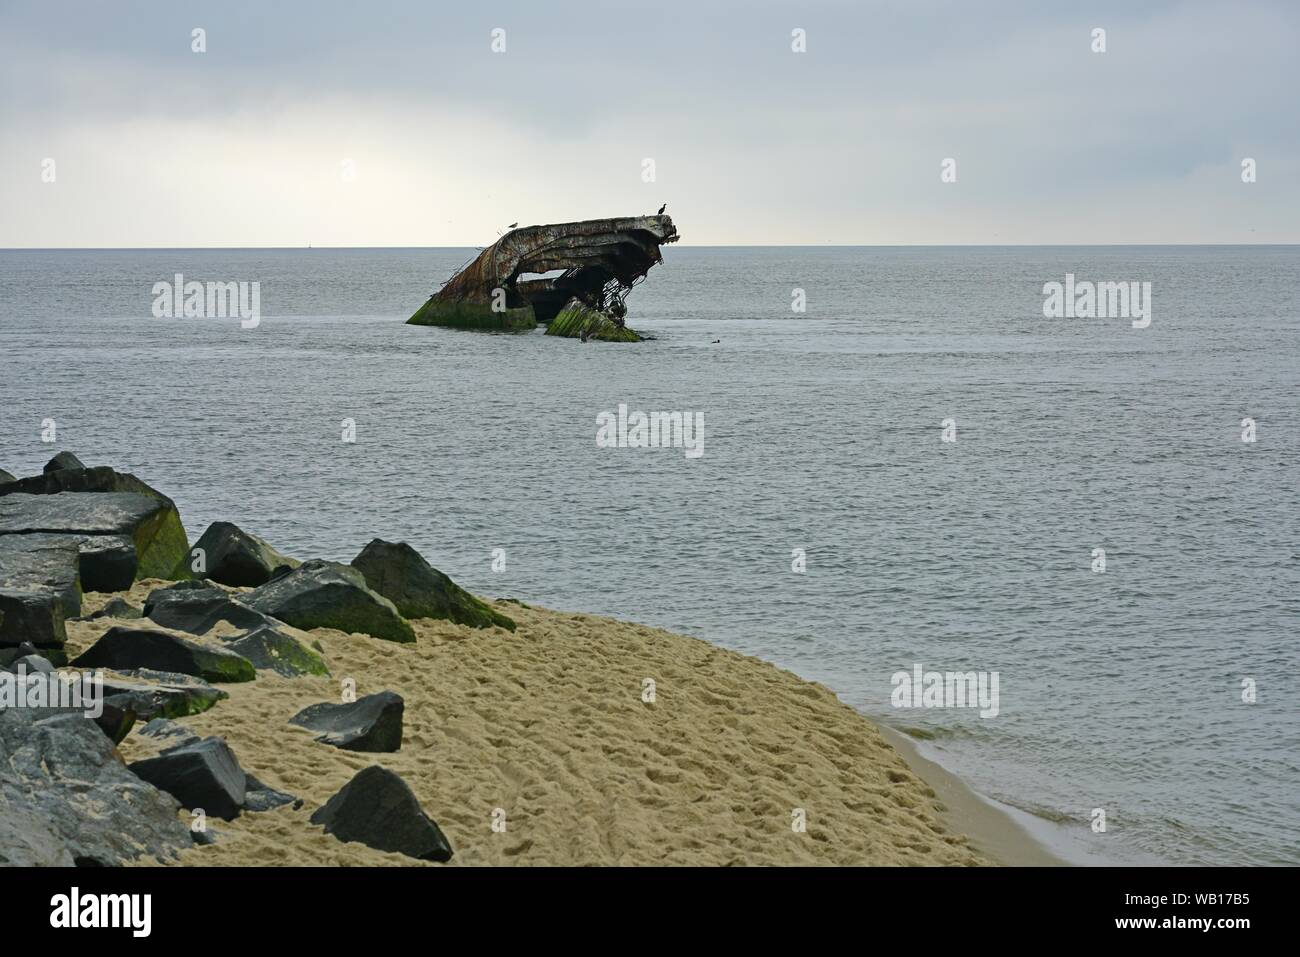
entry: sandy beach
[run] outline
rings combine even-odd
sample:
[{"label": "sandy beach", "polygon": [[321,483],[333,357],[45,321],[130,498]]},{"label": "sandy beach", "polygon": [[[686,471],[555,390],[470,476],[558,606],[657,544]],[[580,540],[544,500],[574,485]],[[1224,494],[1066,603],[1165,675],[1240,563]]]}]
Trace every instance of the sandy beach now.
[{"label": "sandy beach", "polygon": [[[378,763],[402,775],[455,848],[454,865],[729,865],[733,864],[960,865],[1055,863],[1014,825],[940,769],[915,757],[919,775],[874,726],[824,688],[757,659],[723,650],[701,640],[616,620],[497,602],[519,624],[516,633],[424,619],[413,622],[418,641],[408,646],[327,629],[295,633],[322,650],[333,676],[287,678],[261,671],[255,682],[222,685],[231,698],[181,722],[199,735],[223,735],[243,766],[269,785],[302,797],[306,804],[209,823],[217,843],[182,852],[185,865],[413,865],[418,861],[337,840],[306,820],[360,769]],[[325,746],[287,720],[308,704],[338,700],[344,678],[355,679],[357,695],[396,690],[406,701],[404,740],[396,754],[362,754]],[[69,622],[69,652],[88,648],[113,622]],[[133,733],[120,746],[127,761],[151,756],[167,742]],[[163,582],[144,579],[123,595],[136,604]],[[87,613],[100,607],[112,596],[91,593],[84,599]],[[654,681],[654,702],[643,701],[646,678]],[[802,815],[806,831],[791,826]]]}]

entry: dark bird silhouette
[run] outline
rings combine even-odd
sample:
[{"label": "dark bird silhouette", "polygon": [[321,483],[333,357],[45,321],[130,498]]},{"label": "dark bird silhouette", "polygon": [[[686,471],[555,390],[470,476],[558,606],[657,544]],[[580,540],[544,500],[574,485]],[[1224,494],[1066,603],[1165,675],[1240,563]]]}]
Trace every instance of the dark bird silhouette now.
[{"label": "dark bird silhouette", "polygon": [[662,215],[666,208],[666,202],[658,209],[657,215]]},{"label": "dark bird silhouette", "polygon": [[519,223],[515,222],[510,224],[508,228],[512,229],[517,227]]},{"label": "dark bird silhouette", "polygon": [[711,344],[719,344],[721,340],[719,339],[717,340],[713,340]]}]

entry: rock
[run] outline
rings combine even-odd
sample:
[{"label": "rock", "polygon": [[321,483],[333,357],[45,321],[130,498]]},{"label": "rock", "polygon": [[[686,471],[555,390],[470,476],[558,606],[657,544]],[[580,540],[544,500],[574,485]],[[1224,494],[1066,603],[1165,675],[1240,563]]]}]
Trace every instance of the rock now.
[{"label": "rock", "polygon": [[324,627],[351,633],[363,633],[382,639],[400,642],[415,642],[414,632],[390,601],[369,588],[361,572],[350,566],[312,559],[285,575],[240,597],[244,604],[302,630]]},{"label": "rock", "polygon": [[300,563],[281,554],[261,538],[243,531],[233,524],[226,522],[215,522],[209,526],[191,550],[192,557],[199,548],[203,550],[206,572],[195,574],[229,586],[258,586],[268,582],[279,567],[295,567]]},{"label": "rock", "polygon": [[0,816],[0,867],[74,867],[75,862],[65,844],[39,816],[18,805],[9,805]]},{"label": "rock", "polygon": [[515,622],[459,587],[446,575],[430,566],[421,555],[405,543],[391,543],[376,539],[371,541],[350,564],[362,573],[368,586],[374,591],[390,600],[401,614],[408,619],[423,618],[445,619],[478,628],[497,625],[512,631],[516,628]]},{"label": "rock", "polygon": [[119,620],[135,620],[142,617],[142,611],[119,596],[115,596],[98,610],[88,615],[81,616],[77,621],[90,621],[108,618]]},{"label": "rock", "polygon": [[66,628],[63,603],[56,593],[42,589],[13,589],[0,587],[0,650],[30,641],[47,656],[62,655],[62,647],[66,640]]},{"label": "rock", "polygon": [[0,488],[0,495],[16,493],[39,494],[56,494],[66,492],[120,492],[137,494],[155,498],[171,503],[171,499],[133,475],[119,472],[109,467],[75,467],[45,472],[41,475],[15,480],[10,484]]},{"label": "rock", "polygon": [[618,324],[609,316],[590,307],[575,298],[567,303],[547,326],[546,334],[580,339],[585,332],[587,339],[617,342],[638,342],[642,340],[641,336],[626,326]]},{"label": "rock", "polygon": [[311,816],[310,823],[323,825],[326,832],[345,842],[357,842],[379,850],[400,853],[416,859],[445,862],[452,857],[452,849],[437,824],[424,812],[407,784],[394,772],[378,766],[372,766],[357,773],[355,777]]},{"label": "rock", "polygon": [[82,591],[78,548],[76,541],[47,534],[0,535],[0,646],[12,646],[27,640],[44,647],[62,646],[66,637],[65,620],[80,614]]},{"label": "rock", "polygon": [[76,667],[105,668],[117,670],[139,668],[190,675],[214,682],[236,682],[254,680],[256,671],[248,660],[227,649],[199,642],[162,629],[122,625],[112,627],[90,648],[73,662]]},{"label": "rock", "polygon": [[63,451],[56,454],[44,467],[43,472],[49,473],[65,469],[85,469],[84,464],[72,453],[67,451]]},{"label": "rock", "polygon": [[114,699],[106,696],[102,703],[102,713],[97,717],[92,719],[95,723],[115,745],[124,740],[136,723],[137,715],[129,700],[120,698]]},{"label": "rock", "polygon": [[[188,828],[177,819],[177,801],[130,773],[116,756],[113,743],[91,722],[31,708],[0,709],[0,806],[7,808],[0,816],[0,857],[45,858],[62,863],[118,865],[145,855],[167,858],[192,845]],[[40,831],[27,831],[22,823],[27,815],[43,824]],[[17,844],[10,836],[15,829],[26,836]]]},{"label": "rock", "polygon": [[198,736],[183,725],[167,718],[152,718],[140,729],[140,733],[146,736],[164,738],[180,738],[177,743],[195,741],[199,740]]},{"label": "rock", "polygon": [[227,698],[228,694],[200,679],[188,675],[163,673],[142,669],[134,669],[104,677],[105,704],[132,711],[141,720],[150,721],[156,718],[176,718],[202,713],[221,700]]},{"label": "rock", "polygon": [[130,492],[68,492],[56,494],[11,493],[0,496],[0,539],[46,534],[77,546],[82,589],[94,591],[121,591],[140,577],[188,578],[187,538],[175,505],[168,500]]},{"label": "rock", "polygon": [[214,586],[184,589],[173,587],[151,591],[144,604],[143,614],[152,621],[165,627],[200,635],[205,634],[217,624],[224,621],[240,629],[252,629],[276,626],[278,622],[240,602],[235,601],[224,591]]},{"label": "rock", "polygon": [[130,763],[127,768],[139,777],[175,797],[183,807],[191,810],[202,809],[205,814],[231,820],[238,816],[244,805],[247,786],[245,773],[224,740],[217,737],[209,737],[200,741],[181,744],[167,749],[156,757]]},{"label": "rock", "polygon": [[401,696],[389,691],[363,697],[355,702],[342,704],[324,703],[309,706],[290,719],[290,723],[318,733],[317,741],[347,750],[369,752],[394,752],[401,748],[404,702]]},{"label": "rock", "polygon": [[55,674],[55,668],[49,660],[37,654],[29,654],[16,659],[7,666],[6,670],[18,674],[20,668],[25,669],[23,673],[30,674],[36,673],[47,674]]},{"label": "rock", "polygon": [[292,804],[296,809],[301,807],[303,803],[301,799],[293,795],[279,791],[264,784],[250,774],[246,774],[246,789],[244,810],[251,812],[259,812],[271,810],[278,807]]},{"label": "rock", "polygon": [[18,479],[11,473],[3,469],[0,469],[0,486],[6,485],[6,484],[18,481]]},{"label": "rock", "polygon": [[229,649],[247,659],[259,670],[270,670],[287,677],[306,675],[329,676],[330,672],[323,658],[305,646],[295,638],[273,627],[261,626],[243,636],[231,639],[223,639]]},{"label": "rock", "polygon": [[17,645],[0,648],[0,668],[6,668],[13,662],[22,657],[39,653],[34,645],[27,641],[22,641]]}]

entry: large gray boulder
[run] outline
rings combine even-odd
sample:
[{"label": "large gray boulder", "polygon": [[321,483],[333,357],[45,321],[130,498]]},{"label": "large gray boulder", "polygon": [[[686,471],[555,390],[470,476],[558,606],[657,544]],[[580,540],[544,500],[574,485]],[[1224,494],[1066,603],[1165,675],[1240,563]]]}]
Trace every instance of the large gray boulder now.
[{"label": "large gray boulder", "polygon": [[307,707],[290,719],[290,723],[318,733],[316,741],[347,750],[369,752],[394,752],[400,749],[402,739],[404,704],[402,697],[394,692],[384,691],[347,703],[322,703]]},{"label": "large gray boulder", "polygon": [[210,737],[199,741],[184,743],[165,750],[156,757],[134,762],[128,766],[133,773],[176,798],[183,807],[232,821],[244,807],[247,788],[246,775],[225,741],[218,737]]},{"label": "large gray boulder", "polygon": [[221,639],[230,650],[249,660],[257,670],[270,670],[286,677],[296,677],[306,675],[329,676],[330,672],[323,658],[292,636],[277,628],[262,625],[240,636],[227,636]]},{"label": "large gray boulder", "polygon": [[172,719],[201,713],[228,696],[227,692],[219,689],[199,678],[183,674],[160,672],[147,669],[128,669],[103,676],[103,689],[105,704],[129,711],[139,720],[148,722],[157,719]]},{"label": "large gray boulder", "polygon": [[213,682],[237,682],[255,680],[255,670],[248,660],[225,648],[199,642],[162,629],[127,625],[111,627],[94,645],[72,662],[77,667],[114,669],[145,669],[189,675]]},{"label": "large gray boulder", "polygon": [[320,560],[312,560],[242,596],[240,600],[249,606],[299,629],[331,628],[350,633],[361,633],[396,642],[415,642],[414,632],[392,603],[369,588],[361,572],[349,566]]},{"label": "large gray boulder", "polygon": [[151,592],[144,602],[143,615],[161,626],[199,635],[205,634],[220,622],[225,622],[237,628],[249,630],[264,627],[274,627],[278,622],[240,602],[234,600],[223,590],[214,586],[194,588],[178,588],[174,586]]},{"label": "large gray boulder", "polygon": [[311,816],[310,823],[323,825],[326,832],[345,842],[357,842],[382,851],[401,853],[416,859],[446,862],[453,854],[450,844],[436,823],[423,810],[408,785],[394,772],[378,766],[372,766],[357,773],[355,777]]},{"label": "large gray boulder", "polygon": [[192,559],[201,549],[206,570],[193,572],[197,576],[231,586],[259,586],[269,581],[276,570],[283,567],[296,567],[301,563],[283,555],[258,536],[245,532],[232,523],[216,522],[211,524],[191,549]]},{"label": "large gray boulder", "polygon": [[47,534],[0,535],[0,648],[12,647],[26,640],[43,649],[61,649],[66,639],[65,620],[80,613],[82,595],[78,548],[74,541]]},{"label": "large gray boulder", "polygon": [[[88,591],[118,591],[129,587],[134,580],[149,577],[171,578],[189,577],[186,562],[187,538],[174,504],[169,500],[131,492],[66,492],[55,494],[12,493],[0,495],[0,539],[38,535],[52,536],[77,546],[81,587]],[[19,577],[27,573],[19,567]]]},{"label": "large gray boulder", "polygon": [[83,864],[120,865],[146,854],[165,859],[192,845],[189,829],[177,818],[178,802],[128,771],[115,754],[113,744],[91,720],[33,709],[0,709],[0,805],[7,809],[0,817],[0,864]]},{"label": "large gray boulder", "polygon": [[477,628],[484,628],[496,625],[512,631],[516,628],[515,622],[458,586],[447,576],[433,567],[414,549],[406,543],[392,543],[376,539],[371,541],[350,564],[360,571],[371,589],[389,599],[403,616],[409,619],[425,618],[444,619]]}]

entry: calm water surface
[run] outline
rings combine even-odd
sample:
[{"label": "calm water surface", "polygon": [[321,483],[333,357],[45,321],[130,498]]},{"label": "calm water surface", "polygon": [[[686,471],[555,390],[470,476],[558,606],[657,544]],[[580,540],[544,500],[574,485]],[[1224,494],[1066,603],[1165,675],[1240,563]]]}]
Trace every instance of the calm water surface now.
[{"label": "calm water surface", "polygon": [[[673,248],[629,300],[631,325],[659,338],[633,347],[407,327],[402,321],[472,250],[0,251],[0,465],[20,475],[37,471],[54,451],[39,441],[41,420],[56,419],[60,447],[137,474],[176,498],[192,538],[214,520],[232,520],[298,556],[349,560],[372,536],[408,541],[468,588],[560,608],[615,615],[697,635],[822,681],[867,715],[925,734],[924,749],[983,793],[1056,824],[1085,860],[1300,864],[1300,682],[1297,677],[1300,354],[1300,248]],[[151,285],[181,271],[187,279],[260,281],[263,323],[250,331],[231,320],[155,320]],[[1044,320],[1042,285],[1069,272],[1082,279],[1151,281],[1155,316],[1145,331],[1122,319]],[[890,675],[918,663],[935,670],[999,672],[1000,714],[985,720],[969,709],[892,709]],[[705,453],[596,448],[595,417],[622,402],[637,410],[703,411]],[[1108,833],[1092,834],[1088,815],[1105,807]],[[806,290],[808,312],[791,314],[793,288]],[[1241,702],[1242,678],[1255,679],[1258,703]],[[1240,441],[1244,417],[1257,421],[1258,442]],[[356,444],[341,442],[342,419],[356,420]],[[791,572],[792,549],[806,550],[807,572]],[[958,442],[940,442],[945,418],[955,419]],[[1096,547],[1106,549],[1107,572],[1090,571]],[[495,548],[506,549],[505,571],[491,570]]]}]

